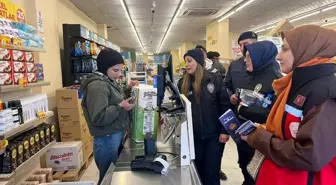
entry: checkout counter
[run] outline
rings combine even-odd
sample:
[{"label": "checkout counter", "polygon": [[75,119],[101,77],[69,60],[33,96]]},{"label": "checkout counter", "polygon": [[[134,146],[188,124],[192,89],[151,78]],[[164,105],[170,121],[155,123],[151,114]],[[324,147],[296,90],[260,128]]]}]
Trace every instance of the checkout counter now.
[{"label": "checkout counter", "polygon": [[132,185],[136,184],[143,185],[202,185],[194,163],[195,158],[193,136],[191,110],[191,104],[184,95],[180,95],[184,104],[184,110],[180,111],[177,113],[160,113],[164,117],[165,123],[159,127],[158,135],[156,143],[157,152],[166,156],[169,167],[168,173],[164,175],[150,171],[131,171],[131,161],[135,159],[135,156],[144,155],[144,143],[137,143],[127,136],[124,142],[124,147],[116,164],[111,164],[111,165],[103,180],[102,185]]}]

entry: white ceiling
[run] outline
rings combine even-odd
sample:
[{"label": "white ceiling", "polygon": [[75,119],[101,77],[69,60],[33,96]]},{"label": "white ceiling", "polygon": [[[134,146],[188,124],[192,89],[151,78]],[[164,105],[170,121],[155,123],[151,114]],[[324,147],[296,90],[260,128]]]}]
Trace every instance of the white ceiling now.
[{"label": "white ceiling", "polygon": [[[289,18],[332,3],[336,3],[336,0],[256,0],[243,9],[230,17],[230,31],[239,33],[248,30],[257,28],[266,24],[275,23],[284,18]],[[120,0],[71,0],[72,3],[91,18],[98,24],[105,24],[110,27],[108,30],[108,39],[122,48],[127,48],[142,51],[142,49],[122,7]],[[154,31],[151,39],[151,16],[152,0],[125,0],[128,10],[137,30],[144,47],[149,52],[155,53],[181,0],[155,0],[156,5],[153,23],[153,27]],[[206,25],[215,20],[215,16],[200,17],[178,16],[172,25],[171,29],[162,47],[161,51],[167,51],[171,49],[176,49],[183,41],[196,41],[205,40],[205,29]],[[181,10],[185,10],[191,8],[215,8],[220,9],[220,12],[225,12],[243,2],[245,0],[186,0]],[[336,19],[335,9],[295,22],[294,25],[299,25],[314,22],[319,22],[331,18]]]}]

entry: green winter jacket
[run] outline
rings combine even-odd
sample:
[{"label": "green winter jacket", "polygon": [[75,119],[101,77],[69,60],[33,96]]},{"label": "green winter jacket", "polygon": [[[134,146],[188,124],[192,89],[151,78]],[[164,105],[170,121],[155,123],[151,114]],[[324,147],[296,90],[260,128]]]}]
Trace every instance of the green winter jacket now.
[{"label": "green winter jacket", "polygon": [[118,132],[128,130],[130,121],[129,112],[120,107],[119,104],[126,98],[125,93],[115,82],[110,80],[107,76],[99,72],[95,72],[87,77],[83,82],[81,86],[81,90],[83,93],[82,107],[91,135],[95,137],[104,136]]}]

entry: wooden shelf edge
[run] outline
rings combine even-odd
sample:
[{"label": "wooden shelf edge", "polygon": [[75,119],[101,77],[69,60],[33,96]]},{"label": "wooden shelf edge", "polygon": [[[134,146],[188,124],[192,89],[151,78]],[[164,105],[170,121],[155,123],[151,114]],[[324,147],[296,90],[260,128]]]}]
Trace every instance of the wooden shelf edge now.
[{"label": "wooden shelf edge", "polygon": [[20,85],[10,85],[0,86],[0,92],[6,92],[19,91],[28,89],[32,88],[37,87],[47,86],[51,84],[50,82],[37,82],[35,83],[31,83],[26,86],[28,87],[23,87]]},{"label": "wooden shelf edge", "polygon": [[19,50],[31,52],[47,52],[45,48],[41,48],[29,47],[23,47],[7,46],[8,47],[4,46],[0,46],[0,48],[3,48],[15,50]]}]

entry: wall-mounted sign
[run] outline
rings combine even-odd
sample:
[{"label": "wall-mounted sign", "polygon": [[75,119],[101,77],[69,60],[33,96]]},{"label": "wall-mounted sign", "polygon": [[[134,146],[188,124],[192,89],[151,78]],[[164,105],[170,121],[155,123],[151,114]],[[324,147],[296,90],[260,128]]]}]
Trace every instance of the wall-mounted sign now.
[{"label": "wall-mounted sign", "polygon": [[7,0],[0,0],[0,16],[1,18],[5,18],[13,21],[26,23],[26,19],[25,10],[22,8],[18,6]]},{"label": "wall-mounted sign", "polygon": [[43,16],[42,12],[38,11],[37,12],[37,28],[38,32],[43,33],[44,33],[44,27]]}]

